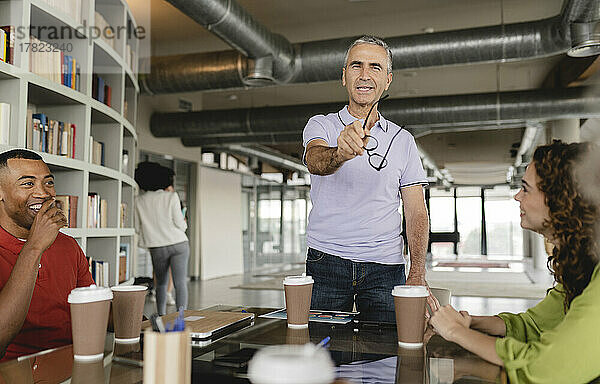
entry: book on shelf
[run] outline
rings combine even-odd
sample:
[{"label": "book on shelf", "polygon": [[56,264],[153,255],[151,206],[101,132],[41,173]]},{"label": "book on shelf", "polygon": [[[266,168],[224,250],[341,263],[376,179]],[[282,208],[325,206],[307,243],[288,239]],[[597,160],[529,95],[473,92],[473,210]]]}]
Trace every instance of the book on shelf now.
[{"label": "book on shelf", "polygon": [[119,254],[119,283],[122,283],[127,280],[127,257],[123,255]]},{"label": "book on shelf", "polygon": [[129,274],[130,245],[127,243],[121,243],[119,249],[119,284],[125,281],[129,278],[130,272]]},{"label": "book on shelf", "polygon": [[92,74],[92,97],[97,100],[108,106],[111,106],[112,92],[112,87],[107,84],[104,79],[96,74]]},{"label": "book on shelf", "polygon": [[97,193],[90,192],[88,195],[88,201],[87,207],[88,205],[87,228],[97,228],[97,220],[98,214],[99,198]]},{"label": "book on shelf", "polygon": [[2,30],[0,30],[0,61],[5,62],[7,62],[7,57],[6,46],[7,38],[6,33]]},{"label": "book on shelf", "polygon": [[77,208],[78,196],[70,195],[56,195],[56,204],[58,208],[62,210],[67,218],[67,226],[70,228],[77,228]]},{"label": "book on shelf", "polygon": [[108,201],[105,199],[101,199],[100,202],[100,226],[101,228],[105,228],[107,227],[108,219]]},{"label": "book on shelf", "polygon": [[105,145],[103,142],[97,141],[90,135],[90,158],[92,163],[95,164],[105,166]]},{"label": "book on shelf", "polygon": [[0,26],[0,61],[3,61],[9,64],[14,64],[15,46],[15,26]]},{"label": "book on shelf", "polygon": [[75,145],[76,125],[48,118],[47,114],[41,113],[32,113],[32,109],[28,109],[26,133],[26,138],[27,148],[38,151],[71,158],[75,158]]},{"label": "book on shelf", "polygon": [[106,228],[108,225],[108,201],[105,199],[101,199],[99,195],[93,191],[88,194],[88,220],[87,224],[88,228]]},{"label": "book on shelf", "polygon": [[92,260],[92,257],[86,257],[87,261],[88,259],[89,270],[92,277],[97,286],[109,287],[110,283],[109,275],[110,273],[110,263],[105,261]]},{"label": "book on shelf", "polygon": [[120,228],[126,228],[127,226],[127,203],[122,202],[120,205]]},{"label": "book on shelf", "polygon": [[7,103],[0,103],[0,144],[4,145],[8,145],[10,136],[10,121],[11,105]]},{"label": "book on shelf", "polygon": [[80,63],[72,56],[66,54],[62,51],[57,49],[51,49],[49,53],[47,49],[43,49],[44,45],[50,46],[47,43],[39,40],[33,36],[30,37],[32,47],[36,45],[42,47],[37,49],[29,49],[30,67],[30,71],[43,77],[49,80],[65,86],[74,90],[80,91],[80,85],[77,79],[77,73],[81,74]]}]

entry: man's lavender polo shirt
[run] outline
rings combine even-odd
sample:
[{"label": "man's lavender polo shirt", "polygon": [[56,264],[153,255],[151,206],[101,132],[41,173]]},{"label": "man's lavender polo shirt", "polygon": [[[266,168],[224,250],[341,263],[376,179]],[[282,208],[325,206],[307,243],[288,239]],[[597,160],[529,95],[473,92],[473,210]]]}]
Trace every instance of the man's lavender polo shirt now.
[{"label": "man's lavender polo shirt", "polygon": [[[400,189],[405,187],[428,184],[413,136],[407,131],[380,115],[380,119],[371,130],[371,134],[380,142],[374,152],[383,155],[394,138],[387,157],[388,165],[380,171],[375,170],[369,163],[366,151],[362,155],[346,162],[332,175],[324,176],[311,175],[311,198],[313,206],[309,216],[307,232],[307,246],[320,251],[354,261],[363,262],[375,262],[385,264],[398,264],[405,263],[401,230],[402,219],[398,209],[401,202]],[[325,140],[331,148],[337,146],[337,138],[344,128],[357,119],[350,114],[346,106],[337,113],[313,116],[308,122],[303,131],[303,144],[305,148],[310,141],[317,139]]]}]

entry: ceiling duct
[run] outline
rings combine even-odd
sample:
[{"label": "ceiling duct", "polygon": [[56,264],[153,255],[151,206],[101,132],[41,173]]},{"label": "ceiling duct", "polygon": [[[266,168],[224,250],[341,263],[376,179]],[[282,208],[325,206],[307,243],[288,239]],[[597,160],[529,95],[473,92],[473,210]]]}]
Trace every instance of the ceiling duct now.
[{"label": "ceiling duct", "polygon": [[571,26],[571,33],[573,41],[573,45],[571,49],[568,50],[568,55],[572,57],[586,57],[600,54],[600,22],[594,21],[596,22],[584,23],[573,23]]},{"label": "ceiling duct", "polygon": [[198,23],[219,37],[229,45],[246,57],[242,59],[250,58],[254,63],[245,66],[252,69],[249,73],[242,73],[241,81],[251,85],[263,85],[276,82],[285,83],[289,81],[294,71],[295,58],[294,49],[288,40],[282,36],[271,32],[264,26],[259,23],[243,8],[234,0],[166,0]]},{"label": "ceiling duct", "polygon": [[[406,99],[387,99],[380,107],[382,114],[389,120],[403,124],[415,134],[422,133],[422,129],[432,133],[437,129],[447,131],[449,126],[460,130],[470,129],[477,130],[481,125],[487,129],[494,124],[501,128],[506,123],[510,128],[521,122],[524,127],[527,122],[576,117],[580,118],[600,116],[600,92],[594,88],[574,87],[573,88],[536,90],[480,94],[441,96]],[[300,142],[302,130],[309,118],[319,113],[335,112],[342,107],[343,103],[316,104],[225,110],[217,110],[190,112],[154,113],[151,118],[150,129],[155,137],[182,137],[184,145],[216,145],[248,143],[276,144],[291,142]]]},{"label": "ceiling duct", "polygon": [[[238,51],[215,52],[211,53],[157,57],[152,57],[150,74],[140,76],[141,88],[152,94],[235,88],[253,85],[326,81],[339,79],[344,56],[347,48],[356,37],[309,42],[293,45],[280,35],[274,34],[255,20],[233,0],[168,0],[171,4],[221,38]],[[598,20],[598,0],[568,0],[561,15],[539,21],[492,26],[407,36],[385,38],[394,54],[393,68],[398,69],[413,69],[427,67],[488,62],[503,62],[549,56],[563,53],[572,48],[571,39],[571,23],[588,23]],[[270,73],[266,68],[268,60],[272,60],[272,69]]]}]

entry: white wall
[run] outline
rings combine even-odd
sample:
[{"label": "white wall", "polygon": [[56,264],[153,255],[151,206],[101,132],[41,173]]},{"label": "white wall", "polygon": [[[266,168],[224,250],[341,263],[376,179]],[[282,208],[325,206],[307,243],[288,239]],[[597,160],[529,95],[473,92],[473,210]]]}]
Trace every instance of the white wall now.
[{"label": "white wall", "polygon": [[177,111],[178,98],[183,97],[199,105],[202,95],[178,94],[177,95],[141,96],[139,102],[139,109],[136,129],[138,137],[138,149],[158,154],[165,154],[193,163],[192,171],[196,173],[191,175],[192,193],[196,195],[195,212],[191,212],[190,239],[195,246],[191,249],[189,275],[205,279],[234,274],[243,273],[242,215],[241,206],[241,175],[202,166],[200,147],[186,147],[181,144],[180,138],[155,138],[150,131],[150,117],[155,110],[166,111]]},{"label": "white wall", "polygon": [[241,175],[230,172],[225,172],[215,169],[203,167],[199,169],[199,187],[200,232],[201,264],[200,271],[202,280],[224,276],[243,273],[242,217],[241,180]]}]

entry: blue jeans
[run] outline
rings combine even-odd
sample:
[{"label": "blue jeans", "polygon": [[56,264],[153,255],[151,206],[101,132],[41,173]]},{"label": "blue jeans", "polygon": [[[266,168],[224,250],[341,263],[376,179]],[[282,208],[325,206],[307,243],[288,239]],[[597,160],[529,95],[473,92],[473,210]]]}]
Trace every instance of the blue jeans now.
[{"label": "blue jeans", "polygon": [[314,278],[314,283],[311,302],[311,309],[343,311],[348,312],[353,310],[356,295],[356,304],[360,320],[395,323],[395,311],[393,298],[391,294],[393,287],[397,285],[404,285],[406,281],[404,264],[388,265],[369,262],[355,262],[309,248],[306,263],[306,274]]}]

